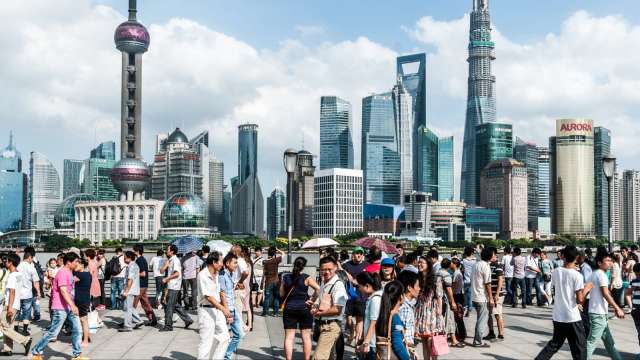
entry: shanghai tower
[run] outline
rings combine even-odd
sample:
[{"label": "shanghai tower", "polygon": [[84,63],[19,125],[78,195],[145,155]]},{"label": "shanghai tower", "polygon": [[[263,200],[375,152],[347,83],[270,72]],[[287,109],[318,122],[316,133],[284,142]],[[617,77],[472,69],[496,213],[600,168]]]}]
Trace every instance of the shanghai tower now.
[{"label": "shanghai tower", "polygon": [[114,185],[119,192],[121,200],[131,200],[144,198],[144,191],[149,181],[150,173],[145,163],[141,161],[141,114],[142,54],[148,50],[150,39],[148,31],[136,18],[136,0],[129,0],[128,20],[118,26],[114,35],[115,46],[121,53],[122,58],[121,113],[121,159],[114,167],[111,172],[111,178]]},{"label": "shanghai tower", "polygon": [[479,177],[476,167],[475,141],[476,131],[476,126],[486,123],[495,122],[496,118],[495,91],[495,78],[492,74],[491,63],[495,59],[494,44],[491,39],[491,29],[488,0],[473,0],[473,10],[470,16],[470,40],[468,48],[468,59],[469,67],[467,107],[463,145],[460,199],[470,205],[479,205],[479,197],[477,192]]}]

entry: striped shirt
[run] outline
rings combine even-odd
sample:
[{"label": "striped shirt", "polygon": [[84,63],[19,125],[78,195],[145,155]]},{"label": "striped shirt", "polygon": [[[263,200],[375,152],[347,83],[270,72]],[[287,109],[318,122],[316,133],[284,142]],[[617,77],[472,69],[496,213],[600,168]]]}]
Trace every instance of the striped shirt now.
[{"label": "striped shirt", "polygon": [[640,278],[636,278],[630,282],[630,286],[632,291],[632,306],[634,310],[640,310]]},{"label": "striped shirt", "polygon": [[412,301],[403,296],[403,302],[398,311],[400,318],[405,325],[405,334],[404,332],[406,342],[412,346],[414,346],[415,320],[415,301],[416,300]]}]

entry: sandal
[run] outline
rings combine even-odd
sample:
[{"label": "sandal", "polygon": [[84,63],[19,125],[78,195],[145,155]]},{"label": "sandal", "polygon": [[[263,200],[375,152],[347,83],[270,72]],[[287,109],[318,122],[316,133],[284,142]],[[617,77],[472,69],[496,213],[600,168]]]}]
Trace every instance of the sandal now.
[{"label": "sandal", "polygon": [[466,345],[462,342],[458,342],[458,343],[454,345],[450,345],[453,347],[458,348],[464,348],[465,346]]}]

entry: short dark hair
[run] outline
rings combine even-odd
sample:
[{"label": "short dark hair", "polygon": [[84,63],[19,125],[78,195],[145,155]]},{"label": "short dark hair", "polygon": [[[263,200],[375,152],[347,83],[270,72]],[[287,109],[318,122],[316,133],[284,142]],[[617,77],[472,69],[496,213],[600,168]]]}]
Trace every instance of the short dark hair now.
[{"label": "short dark hair", "polygon": [[214,251],[210,253],[209,254],[205,261],[207,265],[210,265],[216,263],[220,260],[221,255],[219,252],[215,251]]},{"label": "short dark hair", "polygon": [[30,252],[24,251],[23,254],[23,260],[26,259],[33,258],[33,254]]},{"label": "short dark hair", "polygon": [[122,252],[124,250],[120,247],[117,247],[115,250],[116,253]]},{"label": "short dark hair", "polygon": [[382,252],[378,247],[374,246],[372,246],[369,251],[369,257],[371,262],[374,262],[380,260],[382,257]]},{"label": "short dark hair", "polygon": [[459,268],[461,263],[459,259],[457,258],[452,258],[451,260],[451,264],[455,265],[458,269]]},{"label": "short dark hair", "polygon": [[164,251],[160,249],[158,251],[157,249],[156,255],[158,256],[162,256],[164,253]]},{"label": "short dark hair", "polygon": [[143,244],[135,244],[133,247],[133,251],[136,252],[138,252],[141,256],[144,252],[144,248]]},{"label": "short dark hair", "polygon": [[93,259],[94,259],[96,255],[96,251],[93,249],[87,249],[85,252],[85,254],[88,258]]},{"label": "short dark hair", "polygon": [[578,256],[579,253],[577,248],[573,245],[568,245],[562,250],[562,254],[564,258],[565,262],[570,263],[574,262]]},{"label": "short dark hair", "polygon": [[447,258],[444,258],[441,262],[441,269],[449,269],[450,265],[451,265],[451,260]]},{"label": "short dark hair", "polygon": [[35,257],[36,253],[35,248],[32,246],[27,246],[23,251],[24,253],[28,253],[31,254],[32,257]]},{"label": "short dark hair", "polygon": [[398,276],[397,280],[401,282],[404,287],[405,291],[411,286],[414,286],[419,279],[419,275],[416,273],[412,271],[402,271]]},{"label": "short dark hair", "polygon": [[510,246],[506,246],[504,249],[504,253],[507,254],[511,253],[511,248]]},{"label": "short dark hair", "polygon": [[381,285],[381,280],[378,274],[377,273],[373,273],[373,274],[365,271],[361,271],[356,277],[357,282],[360,286],[369,285],[376,291],[380,290],[382,286]]},{"label": "short dark hair", "polygon": [[254,249],[254,251],[258,251],[262,252],[262,247],[260,246],[256,246]]},{"label": "short dark hair", "polygon": [[64,254],[64,256],[63,263],[66,264],[74,261],[80,258],[79,257],[75,252],[68,252]]},{"label": "short dark hair", "polygon": [[438,258],[439,256],[438,250],[432,249],[427,252],[427,257],[430,258]]},{"label": "short dark hair", "polygon": [[329,255],[330,256],[326,256],[321,259],[320,258],[319,266],[321,266],[324,264],[329,263],[333,263],[331,264],[337,265],[337,261],[334,257]]},{"label": "short dark hair", "polygon": [[533,248],[531,253],[532,255],[535,254],[541,254],[541,249],[536,247],[537,248]]},{"label": "short dark hair", "polygon": [[514,248],[513,253],[517,256],[521,255],[521,251],[522,252],[520,248],[519,247],[515,247],[517,248]]},{"label": "short dark hair", "polygon": [[128,258],[132,260],[135,260],[136,256],[134,252],[132,251],[126,251],[124,255],[127,259]]},{"label": "short dark hair", "polygon": [[168,246],[168,250],[172,250],[171,251],[173,254],[177,254],[178,252],[178,247],[174,244],[172,244]]},{"label": "short dark hair", "polygon": [[274,257],[276,254],[277,253],[276,248],[275,246],[270,246],[268,249],[268,256],[270,257]]},{"label": "short dark hair", "polygon": [[400,263],[407,264],[407,256],[403,255],[398,257],[397,256],[396,263],[396,264]]},{"label": "short dark hair", "polygon": [[611,254],[605,251],[598,251],[595,257],[595,264],[599,266],[599,264],[603,262],[606,258],[612,258]]},{"label": "short dark hair", "polygon": [[465,248],[464,246],[463,255],[465,257],[467,257],[473,254],[474,253],[474,249],[472,247],[468,246],[466,246]]},{"label": "short dark hair", "polygon": [[481,254],[481,259],[484,261],[490,261],[494,253],[494,248],[490,247],[485,247],[487,248],[482,249]]},{"label": "short dark hair", "polygon": [[11,253],[7,255],[7,262],[11,262],[16,268],[20,263],[20,259],[18,255],[14,253]]},{"label": "short dark hair", "polygon": [[415,261],[417,261],[418,255],[417,253],[413,252],[406,254],[406,262],[404,262],[409,264],[413,263]]},{"label": "short dark hair", "polygon": [[223,262],[225,265],[229,263],[231,260],[239,258],[233,253],[232,252],[228,252],[226,256],[224,257]]},{"label": "short dark hair", "polygon": [[210,247],[208,245],[204,245],[201,250],[204,252],[202,253],[207,253],[207,254],[211,252]]}]

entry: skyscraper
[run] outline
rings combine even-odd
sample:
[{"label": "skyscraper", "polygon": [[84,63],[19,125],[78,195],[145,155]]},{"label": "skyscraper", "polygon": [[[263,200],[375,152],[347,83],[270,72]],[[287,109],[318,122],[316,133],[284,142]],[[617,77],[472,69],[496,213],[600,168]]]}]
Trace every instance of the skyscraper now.
[{"label": "skyscraper", "polygon": [[81,174],[84,161],[82,160],[64,159],[63,166],[63,199],[66,199],[68,196],[76,194],[81,192]]},{"label": "skyscraper", "polygon": [[286,197],[284,191],[277,186],[271,193],[267,200],[267,232],[268,240],[275,240],[279,234],[286,231]]},{"label": "skyscraper", "polygon": [[414,157],[416,153],[414,150],[414,139],[415,135],[414,128],[413,102],[411,96],[403,85],[401,78],[399,78],[397,83],[394,87],[392,93],[395,128],[395,135],[398,146],[398,154],[400,161],[400,169],[399,173],[400,181],[400,186],[401,204],[404,204],[404,196],[411,194],[415,188],[414,163]]},{"label": "skyscraper", "polygon": [[227,224],[225,223],[224,210],[224,163],[212,156],[209,162],[209,220],[210,226],[216,227],[221,231],[227,231]]},{"label": "skyscraper", "polygon": [[398,175],[400,171],[400,162],[398,154],[398,145],[396,137],[396,129],[394,119],[394,107],[391,93],[371,95],[362,99],[362,135],[361,166],[364,174],[365,202],[379,204],[400,204],[400,179]]},{"label": "skyscraper", "polygon": [[610,190],[603,169],[603,157],[610,154],[611,142],[611,131],[603,127],[594,127],[594,158],[595,210],[595,230],[597,236],[604,236],[608,237],[609,229],[609,194]]},{"label": "skyscraper", "polygon": [[313,235],[313,217],[314,195],[314,179],[315,167],[313,161],[313,155],[309,152],[301,149],[298,153],[297,168],[293,177],[293,229],[294,236],[309,236]]},{"label": "skyscraper", "polygon": [[452,135],[448,137],[440,138],[438,144],[438,196],[437,201],[453,201],[454,195],[454,139]]},{"label": "skyscraper", "polygon": [[591,237],[595,235],[594,214],[595,201],[594,196],[594,168],[593,121],[584,119],[561,119],[556,121],[556,137],[550,139],[550,146],[552,170],[553,217],[554,233],[562,235],[566,234],[581,237]]},{"label": "skyscraper", "polygon": [[543,234],[551,234],[551,212],[550,189],[551,174],[550,169],[550,156],[548,147],[538,147],[538,225],[538,231]]},{"label": "skyscraper", "polygon": [[238,127],[239,132],[238,149],[238,176],[232,180],[231,228],[234,233],[252,234],[257,236],[263,233],[264,200],[261,189],[257,171],[257,159],[258,125],[254,124],[245,124]]},{"label": "skyscraper", "polygon": [[[201,163],[199,153],[194,149],[195,145],[190,143],[186,135],[177,127],[167,138],[160,152],[155,155],[152,170],[151,187],[152,189],[151,198],[164,201],[175,194],[184,192],[202,197],[203,195],[203,175],[201,171]],[[208,155],[208,149],[205,154]]]},{"label": "skyscraper", "polygon": [[513,150],[514,158],[525,165],[527,171],[528,191],[528,227],[529,231],[533,231],[538,230],[539,190],[539,150],[535,143],[527,142],[517,137]]},{"label": "skyscraper", "polygon": [[22,161],[20,152],[14,146],[12,133],[10,133],[9,141],[9,145],[0,152],[0,232],[4,232],[21,229],[23,226],[23,218],[25,214],[26,198],[28,181],[26,174],[22,174]]},{"label": "skyscraper", "polygon": [[29,227],[33,229],[54,229],[54,216],[58,206],[61,202],[60,193],[61,187],[59,174],[52,163],[42,154],[35,152],[31,152],[30,166],[29,170],[29,195],[28,199],[29,213]]},{"label": "skyscraper", "polygon": [[476,185],[476,190],[473,203],[469,197],[466,202],[470,205],[479,205],[480,195],[480,187],[479,178],[482,170],[490,163],[496,160],[502,159],[513,158],[513,133],[511,124],[493,123],[487,123],[476,126],[476,138],[474,142],[476,146],[474,154],[476,167],[474,184]]},{"label": "skyscraper", "polygon": [[473,205],[478,204],[478,180],[480,167],[476,163],[476,126],[487,123],[495,122],[496,118],[495,86],[495,78],[492,74],[491,67],[491,62],[495,60],[494,43],[491,38],[491,27],[488,0],[474,0],[473,9],[470,15],[470,30],[468,52],[469,73],[468,82],[468,94],[463,147],[460,195],[461,200]]},{"label": "skyscraper", "polygon": [[322,96],[320,110],[320,169],[341,168],[348,168],[352,169],[354,166],[354,159],[352,137],[352,113],[351,104],[345,100],[335,96]]},{"label": "skyscraper", "polygon": [[314,183],[314,209],[313,213],[314,219],[313,232],[316,237],[332,237],[363,231],[363,213],[362,170],[333,168],[319,171],[315,174]]},{"label": "skyscraper", "polygon": [[622,215],[621,219],[622,225],[622,231],[623,239],[629,241],[636,242],[640,240],[640,171],[632,170],[627,170],[623,172],[622,185],[622,192],[621,196],[622,204]]},{"label": "skyscraper", "polygon": [[418,129],[418,133],[416,138],[417,142],[418,153],[417,180],[417,186],[416,188],[423,192],[431,194],[431,198],[435,199],[439,199],[438,179],[438,150],[439,140],[436,134],[425,126],[420,126]]},{"label": "skyscraper", "polygon": [[100,159],[115,160],[116,158],[115,153],[116,155],[115,148],[115,141],[107,141],[101,143],[95,148],[91,150],[90,154],[90,158]]}]

